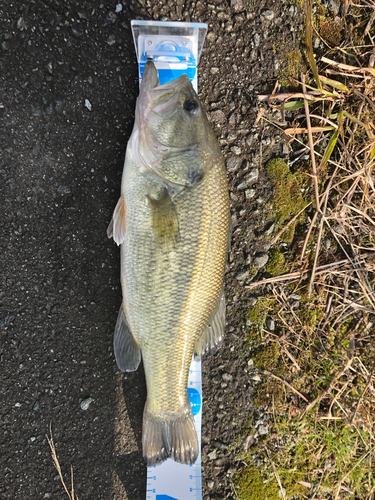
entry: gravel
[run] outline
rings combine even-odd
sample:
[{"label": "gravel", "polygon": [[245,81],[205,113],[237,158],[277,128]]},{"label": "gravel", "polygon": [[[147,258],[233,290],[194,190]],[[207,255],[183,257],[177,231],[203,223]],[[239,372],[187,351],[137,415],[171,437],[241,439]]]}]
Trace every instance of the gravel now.
[{"label": "gravel", "polygon": [[266,265],[269,259],[269,258],[268,254],[264,253],[257,255],[254,259],[254,264],[257,269],[260,269]]}]

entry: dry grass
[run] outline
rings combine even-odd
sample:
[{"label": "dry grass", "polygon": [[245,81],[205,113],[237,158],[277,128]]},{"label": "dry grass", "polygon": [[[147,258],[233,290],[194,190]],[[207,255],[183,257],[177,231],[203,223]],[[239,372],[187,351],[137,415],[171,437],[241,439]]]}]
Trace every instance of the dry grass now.
[{"label": "dry grass", "polygon": [[[312,48],[312,24],[311,3],[308,1],[306,41],[314,85],[307,86],[302,74],[300,92],[276,94],[277,84],[271,96],[258,96],[262,106],[258,119],[270,121],[284,130],[284,136],[294,150],[293,164],[308,153],[310,158],[313,195],[313,210],[307,205],[309,222],[299,240],[294,242],[292,262],[288,273],[252,283],[248,288],[255,289],[266,284],[272,286],[272,311],[277,327],[274,333],[263,330],[262,337],[277,343],[283,368],[279,373],[268,374],[282,382],[285,396],[274,407],[277,438],[288,436],[288,442],[283,451],[272,452],[272,439],[262,449],[266,473],[284,485],[288,496],[331,499],[354,498],[373,499],[375,494],[374,462],[375,434],[375,204],[375,50],[374,41],[375,1],[367,1],[352,5],[353,17],[362,28],[362,46],[354,46],[352,39],[332,50],[316,64]],[[281,114],[281,120],[275,121],[274,109]],[[290,298],[293,293],[301,297],[298,301]]]},{"label": "dry grass", "polygon": [[73,468],[71,465],[71,489],[70,492],[64,480],[59,461],[57,455],[56,450],[53,439],[52,431],[52,427],[50,424],[50,436],[46,435],[47,440],[51,450],[52,460],[60,478],[62,484],[65,491],[68,496],[69,500],[79,500],[79,499],[74,490],[73,472]]}]

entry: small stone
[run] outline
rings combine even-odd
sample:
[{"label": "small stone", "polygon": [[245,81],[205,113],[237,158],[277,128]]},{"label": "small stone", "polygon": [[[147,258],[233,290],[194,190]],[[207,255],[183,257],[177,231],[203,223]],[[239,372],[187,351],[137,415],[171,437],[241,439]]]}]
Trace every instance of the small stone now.
[{"label": "small stone", "polygon": [[111,46],[115,44],[116,42],[115,35],[111,34],[111,36],[110,34],[107,40],[107,44]]},{"label": "small stone", "polygon": [[263,254],[260,254],[254,258],[254,264],[257,269],[259,269],[265,266],[269,259],[269,258],[268,254],[264,253],[261,253]]},{"label": "small stone", "polygon": [[331,241],[329,239],[325,239],[324,241],[324,245],[327,250],[331,247]]},{"label": "small stone", "polygon": [[268,137],[264,137],[266,138],[262,139],[261,143],[266,146],[270,145],[271,143],[271,139]]},{"label": "small stone", "polygon": [[287,498],[286,497],[286,489],[283,487],[282,486],[280,490],[279,488],[279,497],[283,499]]},{"label": "small stone", "polygon": [[119,3],[116,5],[115,12],[116,14],[122,11],[123,8],[121,3]]},{"label": "small stone", "polygon": [[264,232],[264,235],[268,236],[271,235],[274,230],[275,226],[276,225],[272,223]]},{"label": "small stone", "polygon": [[207,40],[211,42],[215,41],[216,37],[216,36],[214,32],[209,32],[206,37],[206,41]]},{"label": "small stone", "polygon": [[233,378],[231,374],[227,373],[223,373],[222,376],[223,380],[227,381],[231,381]]},{"label": "small stone", "polygon": [[107,25],[115,23],[116,19],[117,21],[117,16],[114,12],[110,11],[109,11],[103,23],[102,22],[102,26],[107,26]]},{"label": "small stone", "polygon": [[255,374],[255,375],[251,377],[251,380],[258,382],[262,381],[261,380],[261,378],[259,374]]},{"label": "small stone", "polygon": [[255,440],[254,435],[251,435],[247,437],[246,438],[242,443],[242,447],[245,452],[247,452],[250,448],[255,442]]},{"label": "small stone", "polygon": [[253,360],[251,359],[247,361],[249,362],[246,364],[250,367],[252,367],[254,364]]},{"label": "small stone", "polygon": [[275,324],[273,319],[271,318],[267,318],[266,323],[268,330],[272,331],[270,332],[274,331],[275,327]]},{"label": "small stone", "polygon": [[207,482],[207,486],[209,489],[213,489],[214,487],[214,481],[211,480]]},{"label": "small stone", "polygon": [[40,407],[38,400],[37,402],[36,400],[35,404],[34,404],[32,409],[35,411],[38,411]]},{"label": "small stone", "polygon": [[217,457],[217,449],[214,449],[212,452],[207,455],[210,460],[215,460]]},{"label": "small stone", "polygon": [[330,11],[334,14],[337,15],[339,12],[339,7],[335,0],[324,0],[323,2],[324,4],[328,9]]},{"label": "small stone", "polygon": [[247,189],[245,192],[246,199],[250,199],[254,197],[256,195],[256,191],[253,189]]},{"label": "small stone", "polygon": [[64,194],[69,194],[71,193],[71,189],[67,186],[63,185],[60,185],[57,190],[59,192],[57,193]]},{"label": "small stone", "polygon": [[215,67],[211,67],[210,71],[212,73],[210,74],[215,74],[219,72],[219,68]]},{"label": "small stone", "polygon": [[236,279],[239,281],[243,281],[248,277],[249,273],[249,271],[244,271],[246,272],[241,273],[236,276]]},{"label": "small stone", "polygon": [[214,447],[218,449],[225,450],[227,450],[229,446],[221,442],[217,441],[212,441],[211,444]]},{"label": "small stone", "polygon": [[17,22],[17,28],[22,31],[27,29],[27,25],[26,25],[24,20],[23,17],[20,17]]},{"label": "small stone", "polygon": [[28,440],[28,444],[32,444],[37,438],[33,436],[34,437],[30,437]]},{"label": "small stone", "polygon": [[87,99],[85,99],[85,104],[86,108],[90,111],[92,110],[92,106],[89,100]]},{"label": "small stone", "polygon": [[227,160],[227,164],[226,162],[228,172],[235,172],[239,167],[239,159],[236,157],[231,157]]},{"label": "small stone", "polygon": [[21,407],[21,403],[15,403],[15,407],[20,408]]},{"label": "small stone", "polygon": [[249,297],[249,304],[252,308],[253,307],[257,304],[258,300],[258,298],[256,297]]},{"label": "small stone", "polygon": [[333,227],[333,228],[336,233],[342,235],[346,232],[345,231],[341,225],[337,224]]},{"label": "small stone", "polygon": [[261,17],[267,20],[268,21],[270,21],[274,19],[274,12],[271,10],[267,10],[262,12]]},{"label": "small stone", "polygon": [[90,405],[94,400],[94,399],[90,397],[81,401],[80,406],[82,410],[86,411],[89,407]]},{"label": "small stone", "polygon": [[233,146],[231,149],[232,152],[237,155],[240,155],[242,151],[240,147],[236,146]]},{"label": "small stone", "polygon": [[300,300],[301,298],[302,297],[298,294],[296,293],[292,293],[294,294],[291,294],[290,298],[293,300]]},{"label": "small stone", "polygon": [[255,34],[254,37],[254,43],[257,48],[260,44],[260,36],[257,34]]},{"label": "small stone", "polygon": [[246,184],[252,184],[257,182],[259,177],[259,171],[256,167],[255,169],[253,169],[244,177]]},{"label": "small stone", "polygon": [[42,116],[42,113],[41,109],[37,106],[33,108],[32,115],[34,116],[38,116],[38,117]]},{"label": "small stone", "polygon": [[1,43],[1,47],[3,51],[6,51],[8,48],[7,44],[5,41]]},{"label": "small stone", "polygon": [[253,86],[255,85],[250,84],[248,88],[249,91],[253,91],[255,87]]},{"label": "small stone", "polygon": [[318,37],[313,37],[313,45],[314,49],[318,49],[320,45],[320,41]]},{"label": "small stone", "polygon": [[52,494],[50,493],[45,493],[44,497],[42,498],[51,498]]},{"label": "small stone", "polygon": [[231,0],[231,7],[234,12],[239,12],[243,10],[244,8],[243,1],[241,0]]},{"label": "small stone", "polygon": [[269,428],[267,424],[263,424],[265,425],[259,425],[257,429],[258,434],[260,435],[264,435],[268,434],[269,430]]},{"label": "small stone", "polygon": [[210,113],[210,116],[213,122],[218,123],[223,123],[227,120],[226,119],[224,112],[220,110],[218,110]]},{"label": "small stone", "polygon": [[289,9],[289,11],[290,15],[294,17],[297,14],[298,10],[296,6],[292,5],[291,5]]},{"label": "small stone", "polygon": [[218,458],[215,462],[215,466],[221,467],[222,466],[226,464],[228,460],[226,457],[221,457],[223,458]]}]

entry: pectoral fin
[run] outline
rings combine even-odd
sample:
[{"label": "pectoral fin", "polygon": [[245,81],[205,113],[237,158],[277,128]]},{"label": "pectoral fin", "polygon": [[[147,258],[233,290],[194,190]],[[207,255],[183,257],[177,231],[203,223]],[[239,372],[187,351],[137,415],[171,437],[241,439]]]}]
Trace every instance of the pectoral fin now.
[{"label": "pectoral fin", "polygon": [[114,351],[117,364],[120,369],[125,372],[130,372],[134,371],[138,368],[141,358],[141,352],[139,347],[133,337],[123,311],[123,306],[121,305],[116,323],[114,335]]},{"label": "pectoral fin", "polygon": [[149,200],[151,209],[151,222],[153,234],[155,238],[162,247],[167,250],[173,249],[179,240],[179,223],[176,208],[167,189],[163,188],[159,195],[156,197],[149,196]]},{"label": "pectoral fin", "polygon": [[107,234],[108,238],[114,237],[113,238],[117,245],[121,245],[124,241],[126,228],[126,217],[125,219],[126,211],[125,199],[121,196],[119,199],[114,211],[112,218],[107,230]]},{"label": "pectoral fin", "polygon": [[223,291],[218,301],[208,324],[195,344],[194,355],[194,359],[200,359],[204,356],[212,354],[223,344],[224,336],[226,313],[226,308],[224,292]]}]

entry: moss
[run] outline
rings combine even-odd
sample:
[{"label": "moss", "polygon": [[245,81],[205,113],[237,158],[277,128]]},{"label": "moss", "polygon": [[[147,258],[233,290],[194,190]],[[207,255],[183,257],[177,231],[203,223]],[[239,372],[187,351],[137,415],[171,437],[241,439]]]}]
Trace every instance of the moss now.
[{"label": "moss", "polygon": [[262,348],[252,357],[255,367],[262,370],[270,370],[275,369],[278,363],[279,355],[279,345],[275,342],[271,342]]},{"label": "moss", "polygon": [[279,494],[277,485],[274,482],[270,483],[264,483],[260,472],[255,465],[251,464],[240,473],[234,476],[233,480],[236,492],[239,500],[279,500]]},{"label": "moss", "polygon": [[266,320],[267,312],[270,308],[270,304],[268,300],[264,298],[259,299],[255,306],[246,313],[246,318],[249,328],[247,334],[247,338],[253,347],[258,347],[264,340],[262,334],[262,330]]},{"label": "moss", "polygon": [[254,405],[258,407],[263,406],[268,406],[271,404],[278,405],[283,395],[283,388],[282,383],[275,379],[270,377],[267,378],[267,379],[258,386],[257,386],[255,394],[253,398]]},{"label": "moss", "polygon": [[280,59],[280,70],[278,76],[278,80],[283,87],[293,88],[297,88],[301,77],[301,73],[307,73],[307,68],[300,50],[297,47],[285,53]]},{"label": "moss", "polygon": [[251,266],[249,270],[249,272],[248,279],[252,279],[251,280],[257,275],[258,271],[258,270],[255,266]]},{"label": "moss", "polygon": [[341,23],[337,24],[333,19],[321,16],[317,16],[317,30],[322,39],[332,46],[336,46],[340,45],[342,38],[341,34],[342,28]]},{"label": "moss", "polygon": [[259,299],[253,308],[249,310],[246,314],[246,319],[250,321],[252,325],[259,326],[257,327],[262,328],[266,320],[267,312],[269,308],[268,300],[263,299]]},{"label": "moss", "polygon": [[284,269],[285,263],[285,258],[278,248],[273,248],[269,253],[269,259],[267,263],[266,270],[266,272],[272,275],[278,275],[282,273]]},{"label": "moss", "polygon": [[308,327],[312,332],[316,328],[318,324],[324,315],[324,311],[320,308],[315,305],[313,299],[311,302],[307,300],[302,300],[300,307],[297,311],[296,309],[296,314],[300,320],[303,326]]},{"label": "moss", "polygon": [[[276,230],[279,231],[286,221],[304,208],[309,202],[302,197],[301,191],[303,184],[303,180],[301,174],[292,174],[287,164],[282,159],[276,158],[268,162],[266,166],[266,172],[275,190],[275,194],[271,202],[266,207],[266,211],[270,217],[274,218],[276,226]],[[282,234],[281,239],[286,242],[290,243],[293,239],[296,226],[298,219],[288,226],[287,230]]]}]

